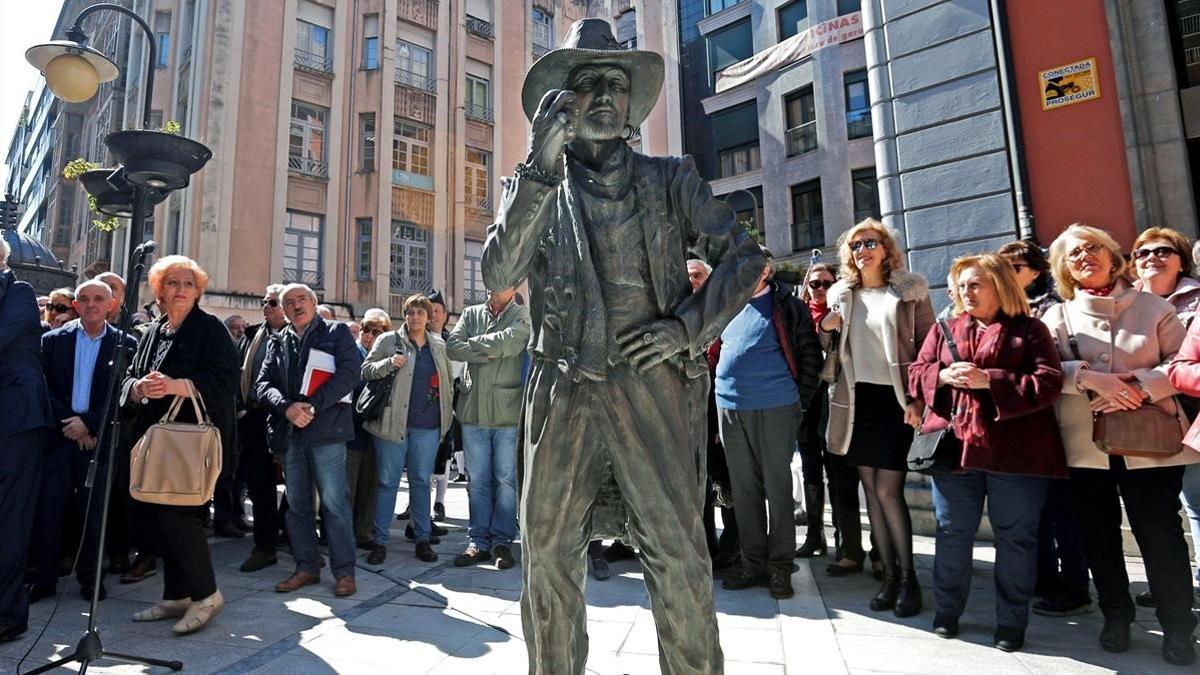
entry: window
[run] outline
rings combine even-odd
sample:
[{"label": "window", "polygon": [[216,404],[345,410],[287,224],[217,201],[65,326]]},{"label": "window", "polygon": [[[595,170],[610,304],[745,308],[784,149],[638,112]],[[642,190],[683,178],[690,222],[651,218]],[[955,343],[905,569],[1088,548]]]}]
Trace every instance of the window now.
[{"label": "window", "polygon": [[375,172],[376,138],[376,119],[374,113],[360,113],[359,118],[359,155],[360,159],[359,168],[360,172]]},{"label": "window", "polygon": [[310,23],[303,20],[297,19],[297,30],[295,52],[295,65],[321,72],[332,72],[333,63],[329,46],[329,28]]},{"label": "window", "polygon": [[861,0],[837,0],[837,12],[839,16],[860,11],[861,9]]},{"label": "window", "polygon": [[881,215],[879,206],[878,187],[874,167],[852,171],[851,175],[853,195],[854,219],[856,223],[868,218],[880,219]]},{"label": "window", "polygon": [[[181,236],[182,232],[181,213],[180,209],[172,209],[169,214],[166,232],[165,231],[166,244],[164,252],[170,254],[176,254],[180,252],[181,248]],[[147,228],[147,232],[152,232],[152,228]]]},{"label": "window", "polygon": [[820,183],[819,179],[794,186],[792,190],[793,232],[793,251],[801,251],[824,246],[823,216]]},{"label": "window", "polygon": [[371,277],[372,259],[372,218],[357,218],[356,223],[356,280],[361,281],[369,281]]},{"label": "window", "polygon": [[468,305],[479,304],[487,301],[487,295],[483,280],[481,265],[483,244],[475,241],[466,240],[464,258],[464,302]]},{"label": "window", "polygon": [[532,47],[534,58],[539,58],[553,48],[553,15],[541,8],[534,6],[531,14],[532,30]]},{"label": "window", "polygon": [[431,69],[432,59],[432,52],[427,49],[400,39],[396,43],[396,55],[397,59],[396,72],[396,83],[428,91],[434,91],[434,80]]},{"label": "window", "polygon": [[738,4],[743,0],[708,0],[708,14],[712,15]]},{"label": "window", "polygon": [[848,139],[872,136],[871,114],[866,70],[860,70],[845,74],[844,80]]},{"label": "window", "polygon": [[818,146],[816,127],[815,99],[812,86],[801,89],[785,98],[785,109],[787,130],[785,134],[787,156],[791,157],[815,150]]},{"label": "window", "polygon": [[715,83],[717,73],[732,64],[745,59],[753,55],[752,33],[749,17],[720,30],[707,35],[709,66],[711,75],[710,84]]},{"label": "window", "polygon": [[490,173],[491,155],[487,152],[466,147],[465,196],[467,206],[473,208],[485,211],[492,211],[492,206],[490,196]]},{"label": "window", "polygon": [[428,292],[431,287],[431,256],[429,232],[410,222],[393,220],[390,247],[390,265],[389,288],[392,293],[401,293]]},{"label": "window", "polygon": [[364,34],[362,50],[363,52],[363,70],[374,70],[380,68],[379,51],[379,14],[364,15]]},{"label": "window", "polygon": [[490,84],[488,80],[467,74],[466,78],[465,103],[465,112],[468,117],[488,122],[492,122],[492,112],[490,104]]},{"label": "window", "polygon": [[323,288],[322,242],[323,216],[293,211],[288,211],[285,231],[283,283],[304,283],[314,288]]},{"label": "window", "polygon": [[715,139],[719,168],[719,177],[728,177],[761,168],[759,145],[759,128],[756,103],[752,101],[748,103],[711,115],[713,128],[722,130]]},{"label": "window", "polygon": [[795,0],[778,10],[779,41],[792,37],[805,30],[809,27],[807,0]]},{"label": "window", "polygon": [[328,170],[324,154],[325,149],[324,141],[327,110],[297,101],[293,101],[291,109],[291,119],[289,137],[289,169],[305,174],[326,177]]},{"label": "window", "polygon": [[171,12],[155,12],[154,24],[155,32],[156,54],[156,60],[155,67],[160,69],[168,67],[170,56],[170,36]]},{"label": "window", "polygon": [[394,121],[394,132],[392,154],[393,184],[414,187],[427,190],[433,190],[431,155],[430,128],[397,118]]}]

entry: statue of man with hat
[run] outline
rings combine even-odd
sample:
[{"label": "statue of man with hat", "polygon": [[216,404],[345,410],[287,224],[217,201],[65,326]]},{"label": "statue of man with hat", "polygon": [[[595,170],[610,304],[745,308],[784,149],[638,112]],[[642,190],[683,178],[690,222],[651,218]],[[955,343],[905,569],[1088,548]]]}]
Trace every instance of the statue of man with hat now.
[{"label": "statue of man with hat", "polygon": [[[587,651],[584,589],[587,543],[605,530],[597,515],[613,511],[604,501],[614,485],[629,537],[639,550],[657,628],[661,671],[667,674],[723,672],[712,595],[711,571],[701,519],[705,475],[707,371],[704,350],[748,301],[765,264],[759,248],[697,172],[692,158],[650,157],[634,152],[624,140],[648,116],[661,90],[665,66],[659,53],[622,49],[605,20],[583,19],[573,25],[562,47],[547,53],[530,68],[522,90],[523,107],[532,124],[530,154],[506,182],[496,222],[490,227],[481,262],[486,286],[499,290],[529,281],[533,361],[523,403],[521,522],[524,584],[521,606],[531,674],[552,675],[584,673]],[[708,281],[693,294],[685,261],[700,256],[714,267]]]}]

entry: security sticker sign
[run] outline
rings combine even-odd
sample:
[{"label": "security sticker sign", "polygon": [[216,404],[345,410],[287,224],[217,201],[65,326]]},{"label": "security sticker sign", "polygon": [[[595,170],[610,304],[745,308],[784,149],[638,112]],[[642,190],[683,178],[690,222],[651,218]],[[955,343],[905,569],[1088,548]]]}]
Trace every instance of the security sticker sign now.
[{"label": "security sticker sign", "polygon": [[1042,93],[1042,110],[1050,110],[1098,98],[1100,94],[1096,61],[1094,57],[1039,72],[1039,82]]}]

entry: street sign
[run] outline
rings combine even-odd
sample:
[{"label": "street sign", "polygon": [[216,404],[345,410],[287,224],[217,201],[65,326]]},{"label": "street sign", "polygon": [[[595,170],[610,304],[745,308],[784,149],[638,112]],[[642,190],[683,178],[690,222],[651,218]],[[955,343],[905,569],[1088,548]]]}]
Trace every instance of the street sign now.
[{"label": "street sign", "polygon": [[1042,110],[1050,110],[1098,98],[1100,94],[1096,59],[1094,57],[1039,72],[1039,86],[1042,93]]}]

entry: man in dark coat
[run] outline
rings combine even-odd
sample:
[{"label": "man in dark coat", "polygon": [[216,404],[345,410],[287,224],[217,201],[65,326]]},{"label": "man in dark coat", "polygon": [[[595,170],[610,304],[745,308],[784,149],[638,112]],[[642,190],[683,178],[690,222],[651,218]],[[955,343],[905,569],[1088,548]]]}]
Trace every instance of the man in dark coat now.
[{"label": "man in dark coat", "polygon": [[[319,495],[329,545],[332,570],[336,580],[335,595],[348,596],[355,593],[355,543],[346,466],[346,443],[355,437],[349,396],[359,382],[362,357],[346,324],[319,318],[315,293],[305,284],[288,284],[280,295],[289,324],[276,336],[272,336],[256,384],[257,401],[268,410],[268,440],[273,451],[284,452],[284,469],[289,505],[286,520],[292,555],[296,562],[295,573],[275,587],[276,592],[289,592],[319,582],[319,555],[315,530],[314,485]],[[316,372],[318,365],[326,375]],[[322,384],[317,378],[328,377]]]},{"label": "man in dark coat", "polygon": [[[523,572],[522,617],[531,674],[582,674],[586,665],[585,554],[589,539],[612,535],[604,519],[622,511],[600,503],[597,495],[610,494],[627,510],[627,531],[641,554],[657,628],[661,670],[665,673],[721,673],[723,666],[712,599],[711,570],[701,519],[705,473],[705,397],[709,386],[703,351],[748,300],[765,260],[726,204],[714,198],[690,158],[652,158],[633,152],[623,138],[645,119],[658,96],[665,67],[659,54],[621,48],[605,20],[585,19],[574,23],[563,47],[540,58],[526,75],[521,99],[532,126],[531,153],[506,183],[495,225],[490,226],[481,267],[489,290],[529,284],[533,362],[524,401],[522,494]],[[713,264],[713,274],[693,295],[686,268],[689,250]]]},{"label": "man in dark coat", "polygon": [[95,541],[98,536],[103,481],[96,481],[96,489],[89,490],[85,485],[90,463],[98,456],[97,475],[103,477],[107,469],[106,449],[97,447],[106,399],[112,375],[111,367],[119,344],[131,355],[136,348],[136,339],[123,335],[105,320],[113,303],[111,288],[103,282],[93,279],[76,288],[73,305],[80,318],[45,334],[41,339],[43,364],[53,412],[60,428],[48,442],[31,547],[30,602],[54,595],[57,589],[60,559],[60,543],[66,507],[73,505],[79,522],[84,523],[84,545],[77,566],[77,576],[83,597],[90,600],[95,576]]},{"label": "man in dark coat", "polygon": [[48,399],[40,355],[41,326],[35,294],[29,283],[17,280],[7,265],[9,244],[0,237],[0,355],[0,446],[0,532],[4,533],[4,544],[0,546],[0,643],[15,640],[26,630],[28,617],[27,593],[24,583],[25,568],[41,473],[45,439],[54,422]]}]

